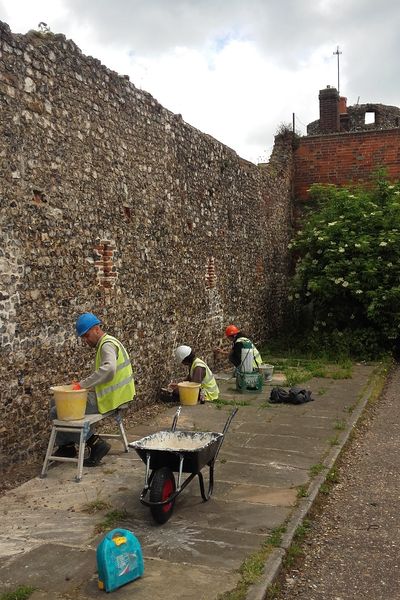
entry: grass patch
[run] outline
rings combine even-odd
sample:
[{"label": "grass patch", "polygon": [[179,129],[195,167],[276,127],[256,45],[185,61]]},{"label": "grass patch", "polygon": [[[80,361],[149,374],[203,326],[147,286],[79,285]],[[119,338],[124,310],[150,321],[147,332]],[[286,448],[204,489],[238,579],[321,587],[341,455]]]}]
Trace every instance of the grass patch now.
[{"label": "grass patch", "polygon": [[114,529],[120,521],[125,519],[128,515],[127,510],[120,510],[116,509],[107,513],[103,521],[99,523],[95,526],[95,532],[96,534],[104,532],[108,530]]},{"label": "grass patch", "polygon": [[273,547],[279,547],[282,541],[282,537],[286,530],[286,526],[281,526],[272,530],[272,531],[267,541],[267,543],[271,545]]},{"label": "grass patch", "polygon": [[19,586],[15,591],[2,593],[0,597],[0,600],[27,600],[35,590],[36,588],[29,586]]},{"label": "grass patch", "polygon": [[311,521],[308,519],[304,519],[302,523],[297,527],[294,538],[297,542],[303,542],[307,535],[311,527]]},{"label": "grass patch", "polygon": [[344,358],[337,362],[333,362],[324,357],[316,358],[302,358],[289,356],[288,358],[269,358],[269,362],[275,366],[275,372],[279,371],[285,373],[288,387],[316,378],[347,379],[352,377],[353,362],[348,358]]},{"label": "grass patch", "polygon": [[337,470],[334,466],[328,473],[326,477],[325,481],[320,487],[320,488],[319,492],[324,495],[328,495],[333,487],[333,486],[339,482],[339,479]]},{"label": "grass patch", "polygon": [[276,582],[273,584],[267,589],[265,599],[268,600],[274,600],[278,597],[281,592],[281,587],[279,583]]},{"label": "grass patch", "polygon": [[307,519],[305,519],[302,524],[298,526],[294,535],[292,544],[288,549],[285,557],[283,562],[286,568],[289,568],[293,566],[299,557],[300,558],[303,554],[302,545],[309,531],[311,526],[311,522]]},{"label": "grass patch", "polygon": [[213,401],[213,404],[218,408],[222,407],[223,406],[249,406],[250,402],[246,400],[230,400],[221,398],[217,398],[219,399]]},{"label": "grass patch", "polygon": [[[268,401],[260,404],[260,408],[265,409],[271,409],[273,405],[269,401]],[[279,406],[281,405],[277,404],[274,404],[274,406],[280,407]]]},{"label": "grass patch", "polygon": [[309,473],[311,477],[314,477],[321,473],[325,468],[325,467],[322,463],[318,463],[316,464],[311,466]]},{"label": "grass patch", "polygon": [[328,495],[330,492],[331,488],[327,483],[323,483],[320,487],[319,492],[320,493],[324,495]]},{"label": "grass patch", "polygon": [[331,446],[335,446],[339,445],[339,440],[338,435],[332,436],[334,437],[329,438],[329,443]]},{"label": "grass patch", "polygon": [[332,485],[337,484],[339,481],[338,473],[336,468],[332,468],[328,473],[326,478],[326,482]]},{"label": "grass patch", "polygon": [[296,560],[302,556],[302,550],[300,545],[294,542],[293,542],[287,551],[287,552],[283,561],[285,568],[289,568],[293,566]]},{"label": "grass patch", "polygon": [[85,512],[89,514],[94,514],[108,509],[111,508],[111,504],[102,500],[98,499],[97,499],[93,501],[85,504],[82,508],[82,512]]},{"label": "grass patch", "polygon": [[342,420],[337,420],[334,425],[334,429],[338,431],[343,431],[345,428],[345,422]]},{"label": "grass patch", "polygon": [[305,369],[294,367],[286,367],[283,371],[285,375],[286,379],[287,386],[291,387],[297,384],[302,383],[309,380],[313,377],[312,372]]},{"label": "grass patch", "polygon": [[239,572],[241,577],[235,589],[218,596],[218,600],[244,600],[246,596],[249,586],[257,582],[263,573],[266,560],[268,556],[274,547],[279,547],[282,539],[282,536],[286,529],[284,525],[273,530],[262,545],[260,550],[247,557],[240,567]]},{"label": "grass patch", "polygon": [[328,374],[325,376],[335,380],[344,379],[350,379],[352,376],[352,366],[340,369],[333,370]]},{"label": "grass patch", "polygon": [[301,498],[306,497],[309,495],[308,492],[308,486],[304,485],[300,485],[297,489],[297,498]]}]

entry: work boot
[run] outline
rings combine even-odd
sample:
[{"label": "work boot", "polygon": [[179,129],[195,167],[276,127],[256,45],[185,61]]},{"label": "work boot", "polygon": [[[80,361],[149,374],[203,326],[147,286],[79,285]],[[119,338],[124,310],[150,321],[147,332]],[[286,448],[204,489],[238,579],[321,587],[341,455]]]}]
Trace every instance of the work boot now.
[{"label": "work boot", "polygon": [[83,463],[85,467],[94,467],[99,465],[103,457],[110,451],[111,447],[105,440],[96,435],[92,435],[86,443],[86,444],[90,451],[89,458],[85,459]]},{"label": "work boot", "polygon": [[71,458],[76,458],[77,454],[77,451],[74,443],[69,443],[58,447],[58,449],[54,452],[54,456],[60,457]]}]

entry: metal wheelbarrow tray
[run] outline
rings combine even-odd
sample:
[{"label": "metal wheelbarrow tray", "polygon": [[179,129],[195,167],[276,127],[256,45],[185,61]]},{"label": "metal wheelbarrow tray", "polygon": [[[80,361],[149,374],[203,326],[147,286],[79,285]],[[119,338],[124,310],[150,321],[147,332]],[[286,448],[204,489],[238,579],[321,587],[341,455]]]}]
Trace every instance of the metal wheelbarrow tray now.
[{"label": "metal wheelbarrow tray", "polygon": [[[199,479],[200,491],[204,502],[209,499],[213,490],[215,461],[229,426],[238,409],[234,409],[228,418],[222,433],[210,432],[175,431],[181,408],[179,407],[174,417],[171,430],[164,430],[147,436],[135,442],[131,442],[129,446],[133,447],[146,466],[145,479],[145,484],[140,497],[140,501],[150,508],[152,516],[157,523],[165,523],[172,515],[175,499],[197,474]],[[207,464],[209,468],[209,479],[207,492],[205,491],[204,480],[201,471]],[[182,482],[182,473],[189,473],[188,477]],[[174,472],[178,473],[177,484],[175,481]]]}]

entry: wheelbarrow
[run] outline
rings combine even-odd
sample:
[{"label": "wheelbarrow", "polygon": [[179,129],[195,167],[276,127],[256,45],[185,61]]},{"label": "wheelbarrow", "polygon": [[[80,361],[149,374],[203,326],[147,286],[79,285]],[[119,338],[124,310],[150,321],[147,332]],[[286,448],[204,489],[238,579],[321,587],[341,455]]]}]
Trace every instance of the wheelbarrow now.
[{"label": "wheelbarrow", "polygon": [[[176,431],[176,427],[182,406],[179,406],[174,416],[171,429],[158,432],[147,436],[135,442],[131,442],[128,446],[133,447],[146,466],[145,473],[145,484],[140,496],[140,502],[149,507],[153,518],[159,524],[165,523],[172,515],[176,498],[194,478],[198,476],[201,495],[204,501],[209,500],[213,492],[215,462],[230,424],[238,409],[234,409],[227,419],[222,433],[210,432]],[[205,491],[204,479],[201,471],[207,464],[209,468],[209,478],[207,491]],[[188,477],[182,482],[182,473],[189,473]],[[177,483],[173,472],[177,472]]]}]

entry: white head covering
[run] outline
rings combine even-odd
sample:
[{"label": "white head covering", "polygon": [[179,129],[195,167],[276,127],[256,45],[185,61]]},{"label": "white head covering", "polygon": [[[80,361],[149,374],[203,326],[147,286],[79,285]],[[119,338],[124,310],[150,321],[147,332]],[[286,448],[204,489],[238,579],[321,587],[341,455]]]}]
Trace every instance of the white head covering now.
[{"label": "white head covering", "polygon": [[192,350],[190,346],[185,345],[181,345],[175,349],[175,357],[177,361],[181,363],[181,362],[191,354]]}]

